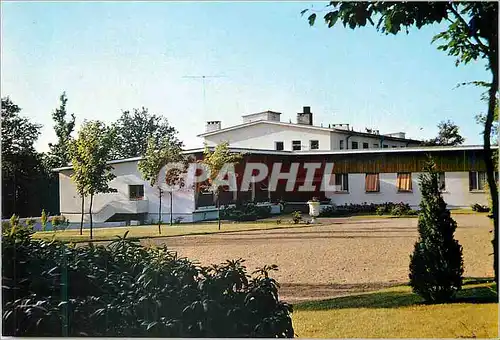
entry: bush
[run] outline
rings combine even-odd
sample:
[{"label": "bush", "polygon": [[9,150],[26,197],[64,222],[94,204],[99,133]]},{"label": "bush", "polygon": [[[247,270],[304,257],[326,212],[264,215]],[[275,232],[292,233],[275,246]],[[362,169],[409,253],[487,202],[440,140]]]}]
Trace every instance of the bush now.
[{"label": "bush", "polygon": [[489,212],[490,210],[491,209],[487,206],[478,204],[479,203],[474,203],[476,204],[471,205],[472,210],[478,212]]},{"label": "bush", "polygon": [[406,215],[411,215],[410,211],[412,211],[409,205],[403,202],[397,203],[388,202],[380,204],[373,204],[375,203],[367,204],[366,202],[362,204],[348,204],[336,206],[328,206],[322,209],[319,216],[322,217],[336,217],[349,216],[357,214],[375,214],[379,215],[390,214],[399,216]]},{"label": "bush", "polygon": [[49,242],[31,239],[32,230],[24,226],[3,231],[2,250],[3,335],[47,337],[51,336],[138,337],[293,337],[294,333],[290,316],[292,307],[278,298],[278,283],[268,275],[270,271],[277,270],[275,266],[265,267],[249,276],[241,259],[207,267],[201,267],[164,248],[146,248],[125,238],[121,238],[107,245],[69,246],[57,241]]},{"label": "bush", "polygon": [[418,224],[419,238],[414,247],[414,251],[410,258],[410,283],[414,292],[430,302],[444,302],[453,298],[457,291],[461,289],[462,283],[463,268],[462,247],[454,238],[454,234],[457,224],[451,217],[450,213],[447,209],[438,187],[438,176],[434,169],[434,162],[426,164],[426,172],[420,176],[420,186],[422,194]]},{"label": "bush", "polygon": [[299,211],[294,211],[292,214],[292,219],[294,223],[294,224],[298,224],[302,219],[302,213]]},{"label": "bush", "polygon": [[408,215],[409,211],[411,211],[410,205],[402,202],[394,205],[391,210],[391,214],[397,216],[399,216]]},{"label": "bush", "polygon": [[69,225],[69,220],[63,215],[59,215],[61,216],[53,216],[51,221],[52,225],[54,231],[59,230],[65,230]]},{"label": "bush", "polygon": [[235,221],[254,221],[258,219],[266,218],[271,216],[271,206],[259,206],[252,202],[246,202],[246,203],[235,205],[237,206],[228,206],[221,210],[221,218],[223,219]]}]

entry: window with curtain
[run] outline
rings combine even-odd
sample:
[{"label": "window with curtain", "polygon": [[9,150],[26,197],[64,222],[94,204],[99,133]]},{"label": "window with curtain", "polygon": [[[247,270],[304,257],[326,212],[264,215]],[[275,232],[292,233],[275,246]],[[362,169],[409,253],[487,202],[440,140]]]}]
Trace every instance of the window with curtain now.
[{"label": "window with curtain", "polygon": [[472,191],[479,191],[484,190],[486,182],[486,173],[481,171],[482,172],[478,172],[472,171],[474,172],[469,172],[469,190]]},{"label": "window with curtain", "polygon": [[380,191],[379,174],[377,173],[367,173],[365,177],[365,191],[368,192],[378,192]]},{"label": "window with curtain", "polygon": [[398,173],[397,176],[397,186],[398,192],[411,192],[412,190],[412,186],[411,173]]}]

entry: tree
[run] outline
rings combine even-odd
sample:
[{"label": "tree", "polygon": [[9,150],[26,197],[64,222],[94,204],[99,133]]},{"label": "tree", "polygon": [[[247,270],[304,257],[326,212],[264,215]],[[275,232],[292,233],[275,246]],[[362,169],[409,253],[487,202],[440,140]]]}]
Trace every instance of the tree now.
[{"label": "tree", "polygon": [[[242,154],[229,151],[229,142],[223,142],[216,146],[213,152],[210,149],[205,143],[202,163],[207,167],[210,172],[208,179],[210,183],[218,211],[218,225],[219,231],[221,226],[220,213],[220,203],[219,194],[223,178],[219,178],[219,173],[228,165],[240,162],[242,158]],[[227,176],[231,175],[228,171]]]},{"label": "tree", "polygon": [[175,145],[179,147],[183,146],[182,142],[178,140],[176,128],[170,126],[166,118],[149,113],[147,108],[142,107],[141,109],[133,109],[133,112],[127,111],[122,112],[121,116],[113,125],[118,134],[112,152],[112,158],[119,159],[137,157],[145,155],[149,138],[154,138],[157,145],[159,145],[161,140],[167,139],[170,145]]},{"label": "tree", "polygon": [[36,152],[34,145],[40,134],[41,125],[32,122],[27,118],[20,115],[21,108],[14,103],[8,96],[1,99],[1,137],[2,155],[2,216],[7,217],[15,214],[22,217],[31,216],[39,214],[43,206],[46,202],[43,199],[44,192],[37,192],[37,188],[42,188],[46,180],[46,173],[41,165],[41,155]]},{"label": "tree", "polygon": [[459,127],[450,120],[446,121],[443,121],[438,124],[439,131],[438,136],[429,140],[423,142],[423,145],[430,146],[454,146],[463,144],[465,140],[459,133]]},{"label": "tree", "polygon": [[419,239],[415,244],[413,253],[410,257],[410,284],[415,292],[429,302],[444,302],[453,298],[457,291],[461,289],[462,283],[463,267],[462,248],[454,236],[457,225],[446,208],[446,204],[443,199],[438,184],[438,174],[435,170],[435,163],[431,159],[425,167],[425,173],[421,174],[419,180],[422,194],[418,222]]},{"label": "tree", "polygon": [[68,150],[72,132],[74,131],[75,123],[75,115],[71,114],[70,118],[66,120],[67,111],[66,107],[68,99],[64,91],[60,97],[60,106],[52,113],[52,117],[55,123],[54,128],[57,138],[57,144],[49,143],[49,150],[47,160],[49,169],[63,166],[67,166],[70,161],[69,149]]},{"label": "tree", "polygon": [[[364,26],[368,23],[385,34],[396,34],[404,28],[407,34],[410,27],[414,26],[419,29],[426,25],[432,25],[443,21],[448,22],[448,27],[433,38],[432,42],[441,41],[438,49],[446,52],[451,56],[456,57],[456,65],[468,63],[479,58],[487,60],[487,68],[492,74],[491,82],[478,81],[473,83],[488,84],[488,108],[484,124],[484,158],[486,169],[488,186],[492,200],[492,215],[494,227],[493,245],[495,280],[498,288],[498,236],[499,232],[498,217],[498,190],[494,175],[495,170],[490,141],[498,90],[498,2],[385,2],[381,1],[360,3],[350,2],[339,2],[331,1],[327,7],[333,9],[324,15],[324,20],[329,27],[333,27],[337,22],[342,22],[343,26],[353,29]],[[314,25],[317,15],[313,12],[308,18],[310,25]],[[308,8],[301,13],[307,13]],[[372,20],[377,19],[377,24]]]},{"label": "tree", "polygon": [[[161,198],[164,192],[163,183],[162,179],[160,178],[162,169],[164,169],[168,164],[183,162],[184,160],[181,147],[176,143],[170,145],[170,138],[158,139],[151,137],[148,141],[147,148],[144,157],[144,159],[139,162],[138,167],[144,179],[148,181],[151,186],[156,186],[159,198],[158,223],[158,228],[159,234],[161,234],[162,212]],[[172,193],[173,187],[181,182],[181,172],[174,169],[166,170],[164,181],[164,183],[171,188],[170,193],[170,224],[172,224]]]},{"label": "tree", "polygon": [[109,182],[116,177],[112,172],[113,167],[108,163],[110,152],[114,142],[115,136],[114,129],[105,126],[105,124],[99,121],[86,121],[79,130],[77,139],[72,142],[70,148],[70,152],[73,169],[72,180],[75,182],[77,191],[82,196],[82,214],[81,231],[83,227],[84,203],[84,196],[90,195],[89,211],[90,225],[90,237],[92,240],[93,234],[93,220],[92,213],[93,197],[99,193],[117,192],[115,189],[109,187]]}]

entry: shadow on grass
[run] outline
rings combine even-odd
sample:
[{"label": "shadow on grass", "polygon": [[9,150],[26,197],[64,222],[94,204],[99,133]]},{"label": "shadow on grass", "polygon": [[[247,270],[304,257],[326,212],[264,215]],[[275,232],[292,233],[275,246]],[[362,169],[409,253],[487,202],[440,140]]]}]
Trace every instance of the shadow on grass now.
[{"label": "shadow on grass", "polygon": [[[341,297],[325,300],[300,303],[294,305],[294,310],[304,310],[317,311],[335,309],[358,308],[395,308],[404,307],[412,305],[421,305],[425,304],[424,300],[416,294],[412,293],[409,287],[402,286],[393,290],[369,293],[357,295]],[[495,291],[495,285],[491,283],[477,287],[465,287],[458,293],[456,298],[451,303],[498,303],[498,297]]]}]

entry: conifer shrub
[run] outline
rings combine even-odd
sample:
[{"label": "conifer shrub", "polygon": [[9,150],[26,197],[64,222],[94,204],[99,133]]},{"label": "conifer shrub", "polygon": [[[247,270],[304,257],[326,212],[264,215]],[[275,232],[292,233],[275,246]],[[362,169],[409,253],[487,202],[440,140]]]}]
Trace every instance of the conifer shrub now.
[{"label": "conifer shrub", "polygon": [[414,247],[414,251],[410,258],[410,284],[414,292],[422,297],[428,302],[436,303],[450,301],[462,287],[463,264],[462,247],[454,237],[457,224],[451,217],[450,212],[447,208],[438,187],[438,175],[436,171],[434,162],[430,158],[425,167],[425,171],[419,179],[422,196],[418,218],[418,226],[419,238]]}]

